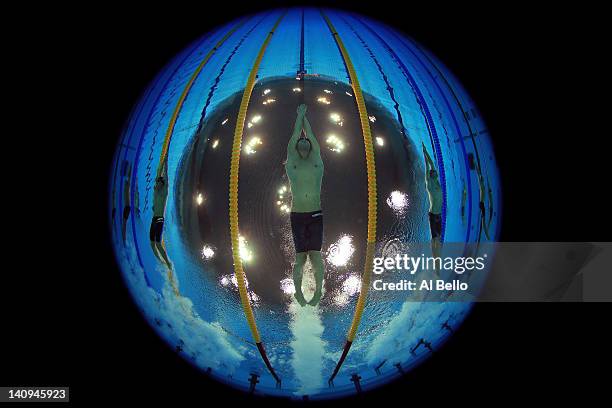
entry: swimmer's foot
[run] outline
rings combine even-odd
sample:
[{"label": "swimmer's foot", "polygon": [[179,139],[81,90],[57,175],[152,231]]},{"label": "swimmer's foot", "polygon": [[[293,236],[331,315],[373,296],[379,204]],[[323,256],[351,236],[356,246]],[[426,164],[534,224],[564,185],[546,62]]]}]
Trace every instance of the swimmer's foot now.
[{"label": "swimmer's foot", "polygon": [[299,304],[300,304],[300,306],[304,307],[307,303],[304,297],[302,292],[296,291],[296,292],[294,295],[294,296]]},{"label": "swimmer's foot", "polygon": [[320,291],[315,291],[315,293],[312,299],[307,303],[312,306],[316,306],[319,302],[321,298],[322,294],[322,292]]},{"label": "swimmer's foot", "polygon": [[180,293],[176,284],[173,274],[172,269],[168,268],[167,274],[168,280],[169,281],[174,293],[176,296],[180,296]]}]

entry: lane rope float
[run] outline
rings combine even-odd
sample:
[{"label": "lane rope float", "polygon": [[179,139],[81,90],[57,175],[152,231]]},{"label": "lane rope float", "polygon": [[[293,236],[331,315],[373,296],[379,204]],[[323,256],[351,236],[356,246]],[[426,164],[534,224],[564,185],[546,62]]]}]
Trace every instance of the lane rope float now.
[{"label": "lane rope float", "polygon": [[321,14],[325,20],[331,32],[340,51],[350,78],[359,113],[365,149],[368,190],[368,215],[367,238],[366,255],[361,280],[361,288],[351,324],[347,334],[347,339],[341,356],[333,372],[328,381],[329,385],[333,385],[333,380],[338,373],[347,355],[356,335],[365,307],[371,279],[376,239],[377,211],[377,197],[376,170],[374,152],[371,131],[369,124],[369,118],[362,92],[355,69],[348,53],[340,37],[330,20],[321,9]]},{"label": "lane rope float", "polygon": [[229,188],[229,218],[233,263],[243,310],[251,332],[264,363],[276,381],[277,387],[281,386],[281,381],[272,366],[268,358],[258,330],[246,287],[246,280],[239,249],[238,206],[238,195],[239,167],[242,139],[248,106],[258,73],[259,67],[272,36],[286,13],[286,11],[281,14],[268,34],[259,51],[249,75],[243,94],[237,117],[236,125],[233,140],[231,156]]}]

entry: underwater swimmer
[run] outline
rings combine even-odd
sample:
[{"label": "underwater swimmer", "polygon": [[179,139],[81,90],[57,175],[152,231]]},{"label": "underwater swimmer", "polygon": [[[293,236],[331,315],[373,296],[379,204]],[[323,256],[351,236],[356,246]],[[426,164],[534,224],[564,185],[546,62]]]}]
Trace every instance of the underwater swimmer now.
[{"label": "underwater swimmer", "polygon": [[[324,169],[319,145],[306,116],[307,105],[301,104],[297,110],[297,116],[292,136],[288,144],[285,169],[290,182],[292,196],[291,217],[291,224],[296,254],[293,275],[296,299],[301,306],[310,305],[315,306],[319,303],[322,293],[324,267],[321,252],[323,232],[323,218],[320,195]],[[307,303],[301,290],[304,267],[307,259],[309,259],[313,269],[316,283],[316,288],[313,298]]]},{"label": "underwater swimmer", "polygon": [[432,240],[432,252],[434,256],[439,256],[441,251],[442,211],[442,191],[438,176],[438,173],[432,160],[423,143],[423,151],[425,158],[426,165],[425,180],[426,190],[427,190],[430,203],[429,214],[430,227]]},{"label": "underwater swimmer", "polygon": [[154,255],[168,267],[168,277],[175,293],[178,295],[178,290],[174,281],[172,269],[172,265],[168,257],[166,249],[162,238],[164,222],[164,216],[168,191],[167,163],[164,163],[161,170],[158,172],[154,187],[153,200],[153,216],[150,228],[150,240]]}]

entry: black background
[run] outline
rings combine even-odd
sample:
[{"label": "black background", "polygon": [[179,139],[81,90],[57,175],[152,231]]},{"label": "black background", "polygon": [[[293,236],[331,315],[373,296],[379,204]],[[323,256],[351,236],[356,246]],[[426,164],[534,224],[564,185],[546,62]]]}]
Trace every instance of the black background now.
[{"label": "black background", "polygon": [[[18,147],[5,147],[14,161],[7,186],[15,200],[5,199],[12,210],[5,212],[5,227],[10,233],[5,244],[0,365],[0,385],[70,385],[73,402],[128,400],[151,402],[191,401],[202,406],[212,405],[212,395],[249,404],[250,399],[211,381],[172,352],[143,321],[124,288],[108,237],[107,188],[112,156],[126,118],[146,85],[169,59],[207,30],[241,15],[286,3],[265,1],[255,4],[225,3],[222,8],[171,3],[130,8],[101,5],[78,9],[54,5],[53,9],[26,12],[23,24],[11,37],[20,57],[10,60],[26,76],[22,81],[6,76],[6,85],[32,86],[15,101],[23,116],[12,115]],[[602,47],[603,12],[587,5],[551,7],[517,3],[493,8],[461,3],[452,7],[439,3],[427,5],[380,2],[333,2],[336,6],[369,15],[402,30],[434,52],[462,81],[488,123],[501,173],[504,202],[501,241],[609,241],[609,212],[605,194],[608,180],[606,112],[603,97],[605,78],[601,64],[608,47]],[[610,359],[609,304],[479,304],[447,346],[402,380],[358,398],[360,402],[379,404],[394,400],[407,405],[425,400],[437,404],[459,401],[497,403],[555,399],[600,394],[604,378],[598,372]],[[332,402],[337,405],[354,404],[356,398]]]}]

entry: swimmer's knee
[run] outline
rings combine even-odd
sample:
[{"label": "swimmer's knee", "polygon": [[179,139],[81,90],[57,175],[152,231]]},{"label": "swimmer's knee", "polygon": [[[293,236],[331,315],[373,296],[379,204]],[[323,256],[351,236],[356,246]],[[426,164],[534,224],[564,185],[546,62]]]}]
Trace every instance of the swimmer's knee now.
[{"label": "swimmer's knee", "polygon": [[306,262],[307,254],[306,252],[298,252],[300,253],[296,253],[295,263],[298,264],[303,264]]},{"label": "swimmer's knee", "polygon": [[322,259],[320,251],[311,250],[307,252],[309,258],[314,259]]}]

